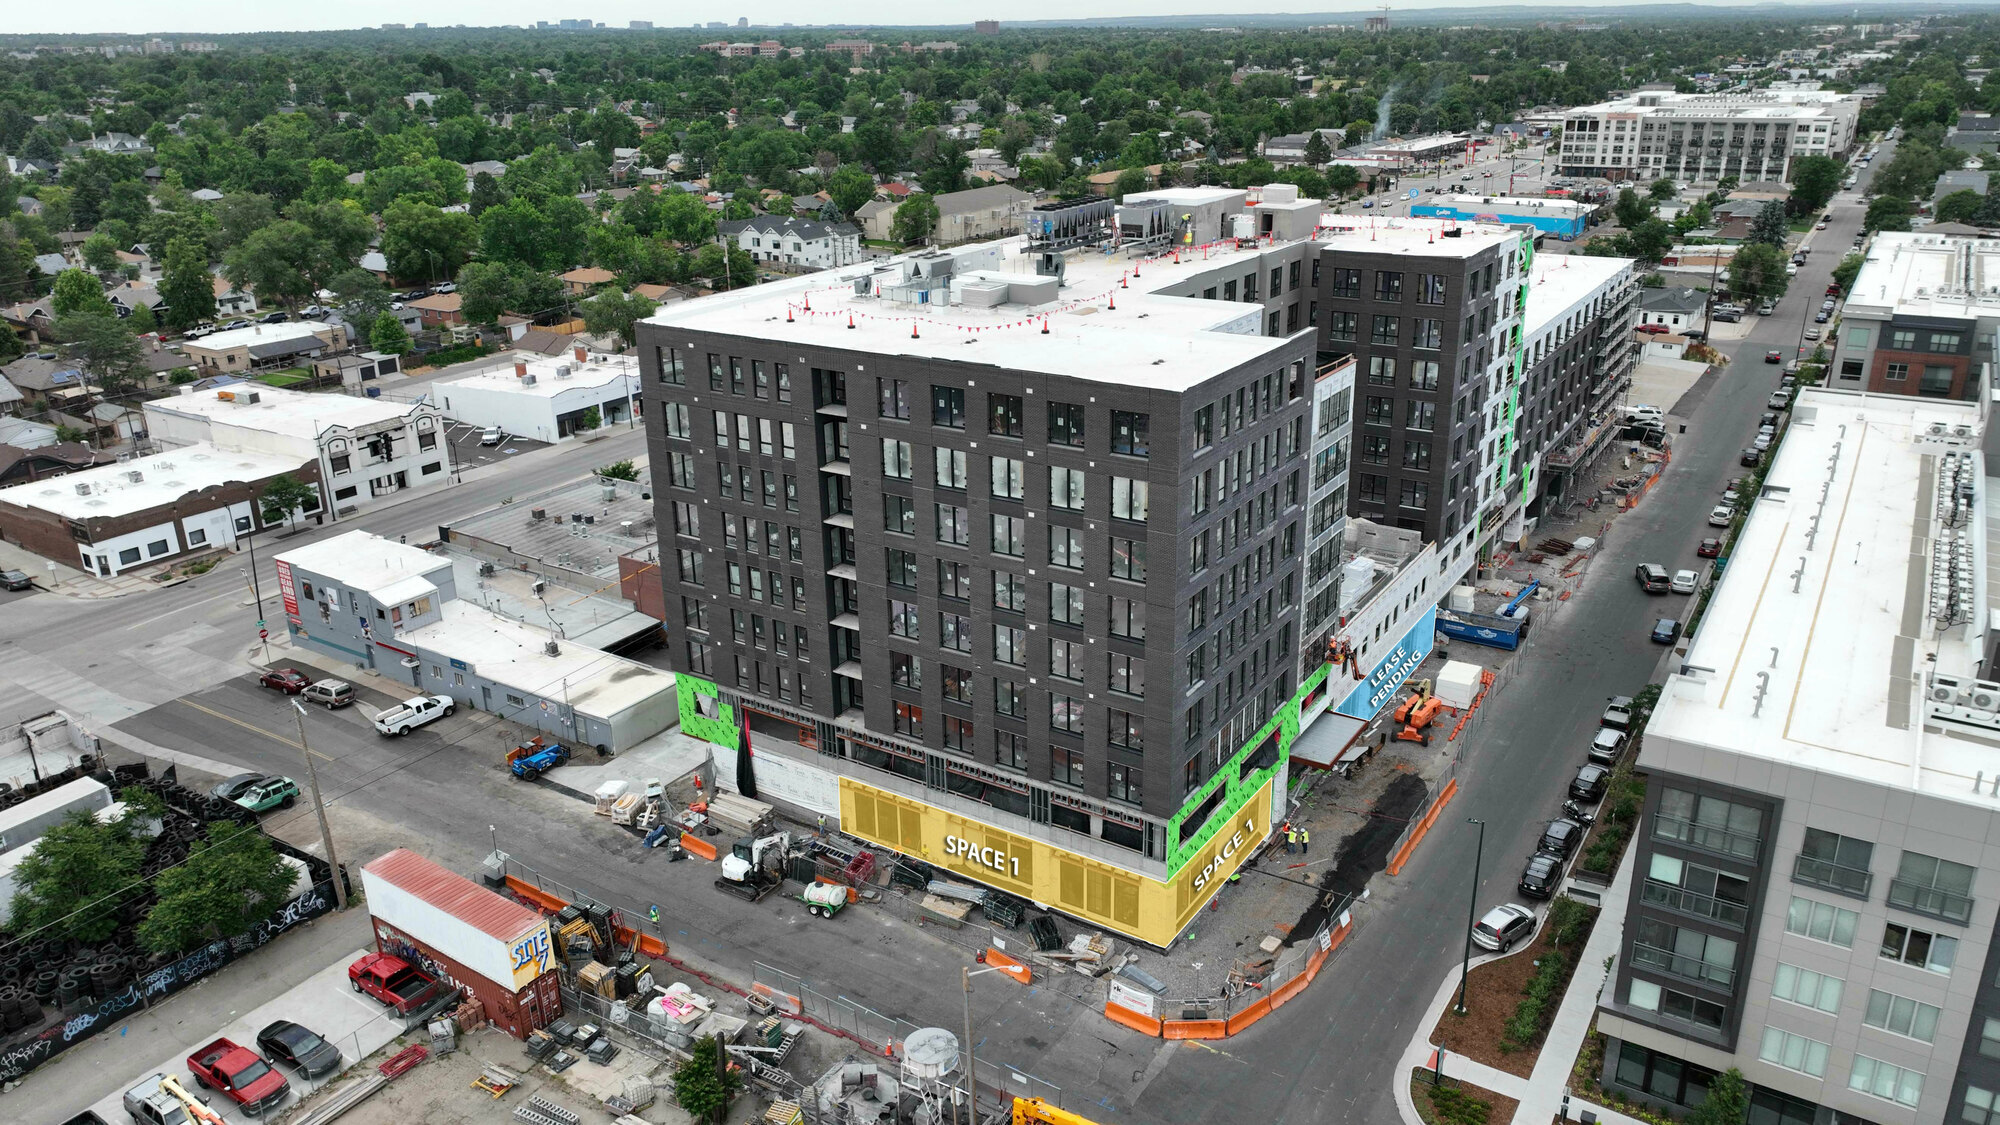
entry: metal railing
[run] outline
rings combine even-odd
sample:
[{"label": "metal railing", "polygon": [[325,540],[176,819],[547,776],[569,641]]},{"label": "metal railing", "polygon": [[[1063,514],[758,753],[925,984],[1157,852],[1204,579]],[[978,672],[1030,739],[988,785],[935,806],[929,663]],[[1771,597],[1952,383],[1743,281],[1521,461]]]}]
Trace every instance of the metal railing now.
[{"label": "metal railing", "polygon": [[1795,883],[1820,887],[1862,899],[1869,898],[1872,885],[1872,873],[1865,869],[1855,868],[1801,854],[1796,857],[1792,878]]},{"label": "metal railing", "polygon": [[1969,920],[1974,900],[1968,896],[1892,877],[1887,897],[1889,905],[1955,923],[1966,924]]},{"label": "metal railing", "polygon": [[1745,834],[1658,813],[1654,819],[1654,838],[1675,841],[1722,855],[1738,858],[1756,858],[1761,845],[1761,837]]},{"label": "metal railing", "polygon": [[1736,972],[1732,967],[1713,964],[1664,949],[1635,942],[1631,948],[1632,961],[1696,982],[1716,985],[1726,989],[1733,989]]},{"label": "metal railing", "polygon": [[1662,906],[1685,914],[1714,919],[1740,928],[1747,922],[1747,906],[1649,879],[1642,886],[1642,900],[1647,903]]}]

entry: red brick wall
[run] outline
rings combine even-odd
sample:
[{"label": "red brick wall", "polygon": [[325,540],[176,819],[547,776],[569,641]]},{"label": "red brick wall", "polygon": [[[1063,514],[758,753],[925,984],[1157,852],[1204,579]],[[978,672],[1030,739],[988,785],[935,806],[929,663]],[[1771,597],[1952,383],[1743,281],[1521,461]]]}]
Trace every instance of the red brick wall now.
[{"label": "red brick wall", "polygon": [[[91,542],[101,542],[119,535],[171,521],[175,523],[175,552],[147,562],[161,561],[188,552],[188,545],[181,539],[180,520],[230,504],[256,499],[276,475],[251,482],[238,482],[186,494],[174,502],[127,515],[84,521]],[[18,544],[42,556],[74,567],[80,564],[80,542],[70,533],[67,520],[43,510],[0,500],[0,538]],[[305,463],[290,475],[318,486],[319,468],[317,460]],[[258,527],[266,526],[254,503],[251,516]],[[70,487],[66,482],[55,487]]]},{"label": "red brick wall", "polygon": [[[1930,353],[1897,351],[1877,349],[1868,380],[1868,392],[1918,396],[1924,368],[1928,366],[1950,366],[1954,373],[1948,398],[1962,400],[1967,397],[1966,383],[1971,364],[1968,356],[1942,356]],[[1892,363],[1906,364],[1910,370],[1906,379],[1891,382],[1887,377],[1887,366]]]}]

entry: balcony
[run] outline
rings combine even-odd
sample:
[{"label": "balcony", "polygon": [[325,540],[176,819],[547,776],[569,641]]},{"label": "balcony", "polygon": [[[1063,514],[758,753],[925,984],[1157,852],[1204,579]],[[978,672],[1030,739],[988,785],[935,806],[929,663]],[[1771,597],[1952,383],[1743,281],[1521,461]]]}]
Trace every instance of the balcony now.
[{"label": "balcony", "polygon": [[1894,877],[1890,882],[1887,900],[1889,905],[1942,920],[1963,925],[1969,921],[1973,900],[1967,896],[1911,882]]},{"label": "balcony", "polygon": [[1654,820],[1654,838],[1677,841],[1718,854],[1755,860],[1761,847],[1761,838],[1740,833],[1663,814],[1656,814]]},{"label": "balcony", "polygon": [[1736,972],[1732,967],[1714,964],[1635,941],[1632,946],[1631,957],[1634,964],[1643,965],[1694,982],[1733,991]]},{"label": "balcony", "polygon": [[824,403],[816,407],[815,413],[824,416],[845,418],[849,416],[848,405],[845,401]]},{"label": "balcony", "polygon": [[1866,870],[1841,865],[1831,861],[1801,855],[1796,858],[1792,878],[1795,883],[1822,888],[1863,900],[1869,899],[1872,883],[1872,873]]},{"label": "balcony", "polygon": [[1642,900],[1646,903],[1663,907],[1685,914],[1711,919],[1740,928],[1747,923],[1747,906],[1648,879],[1642,887]]}]

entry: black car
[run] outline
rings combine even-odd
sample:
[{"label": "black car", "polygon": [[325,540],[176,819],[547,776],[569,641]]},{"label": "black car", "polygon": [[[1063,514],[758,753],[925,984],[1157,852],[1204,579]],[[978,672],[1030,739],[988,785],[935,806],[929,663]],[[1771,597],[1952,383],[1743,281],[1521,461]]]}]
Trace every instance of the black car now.
[{"label": "black car", "polygon": [[1594,802],[1600,799],[1606,791],[1610,770],[1604,766],[1593,764],[1586,764],[1579,769],[1567,788],[1568,795],[1577,800]]},{"label": "black car", "polygon": [[1739,462],[1742,466],[1755,467],[1760,463],[1761,453],[1753,448],[1746,448],[1740,453]]},{"label": "black car", "polygon": [[32,589],[34,584],[32,578],[24,572],[17,570],[0,570],[0,585],[9,591]]},{"label": "black car", "polygon": [[245,773],[233,776],[219,783],[210,790],[213,795],[223,800],[232,802],[249,790],[269,780],[276,780],[275,776],[261,773]]},{"label": "black car", "polygon": [[62,1125],[107,1125],[104,1119],[93,1111],[87,1110],[65,1121]]},{"label": "black car", "polygon": [[1650,634],[1650,638],[1654,643],[1671,645],[1675,643],[1680,634],[1680,624],[1677,619],[1665,618],[1656,619],[1655,624]]},{"label": "black car", "polygon": [[289,1021],[280,1020],[272,1023],[259,1032],[256,1040],[258,1048],[277,1062],[283,1063],[307,1079],[315,1079],[338,1070],[343,1062],[339,1049],[312,1031]]},{"label": "black car", "polygon": [[282,311],[275,311],[266,315],[259,319],[258,323],[265,324],[278,324],[287,322],[289,318],[288,314]]},{"label": "black car", "polygon": [[1775,427],[1781,419],[1779,413],[1768,411],[1760,414],[1759,424],[1759,428],[1768,427]]},{"label": "black car", "polygon": [[1561,879],[1561,862],[1557,857],[1538,852],[1528,860],[1518,883],[1520,893],[1530,898],[1547,899],[1553,896]]},{"label": "black car", "polygon": [[1566,858],[1580,843],[1584,834],[1583,826],[1576,821],[1564,818],[1550,821],[1537,845],[1538,853],[1552,855],[1560,859]]}]

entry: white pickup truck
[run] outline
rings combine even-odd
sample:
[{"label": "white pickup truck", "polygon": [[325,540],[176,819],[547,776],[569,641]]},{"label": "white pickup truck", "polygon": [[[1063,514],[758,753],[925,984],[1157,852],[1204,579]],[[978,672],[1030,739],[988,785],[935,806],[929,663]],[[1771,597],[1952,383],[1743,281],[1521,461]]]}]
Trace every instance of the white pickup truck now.
[{"label": "white pickup truck", "polygon": [[404,735],[414,728],[452,714],[455,710],[455,701],[449,695],[430,695],[410,698],[395,706],[379,713],[372,722],[376,730],[385,735]]}]

